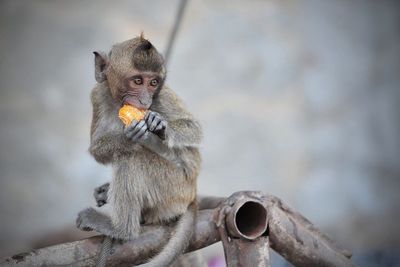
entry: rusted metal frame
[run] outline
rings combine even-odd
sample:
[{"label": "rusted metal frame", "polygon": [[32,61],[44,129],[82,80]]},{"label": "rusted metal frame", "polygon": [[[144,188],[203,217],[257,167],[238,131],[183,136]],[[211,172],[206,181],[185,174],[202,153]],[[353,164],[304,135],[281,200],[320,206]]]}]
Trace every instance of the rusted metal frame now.
[{"label": "rusted metal frame", "polygon": [[251,241],[238,238],[234,238],[227,240],[223,240],[223,244],[225,256],[226,263],[228,267],[244,267],[249,266],[268,267],[270,266],[269,245],[269,241],[267,236],[263,236]]},{"label": "rusted metal frame", "polygon": [[[223,243],[229,245],[227,252],[228,261],[240,250],[241,256],[233,266],[269,266],[268,241],[270,247],[296,266],[354,266],[349,258],[351,254],[340,248],[300,214],[285,205],[279,198],[258,192],[251,192],[245,191],[235,193],[224,201],[219,207],[213,210],[200,211],[196,225],[195,233],[186,252],[193,251],[212,244],[220,240],[220,236],[224,239]],[[0,266],[94,266],[97,255],[99,253],[103,237],[99,236],[79,241],[53,246],[22,254],[0,260]],[[123,243],[116,242],[113,247],[113,251],[106,266],[129,266],[134,263],[139,264],[159,251],[169,239],[172,228],[165,226],[145,226],[141,235],[137,239]],[[216,206],[219,202],[213,202]]]},{"label": "rusted metal frame", "polygon": [[335,266],[340,267],[355,266],[351,259],[352,253],[340,247],[325,235],[301,214],[295,211],[285,204],[277,197],[264,194],[264,201],[268,214],[268,219],[269,235],[272,248],[295,266],[307,266],[330,267]]},{"label": "rusted metal frame", "polygon": [[[294,265],[297,266],[336,266],[340,267],[355,266],[350,260],[351,253],[341,248],[320,231],[303,216],[286,205],[279,198],[259,192],[249,191],[242,191],[234,194],[230,197],[221,205],[216,218],[217,225],[220,225],[220,233],[226,255],[227,265],[230,267],[253,266],[269,266],[269,262],[268,245]],[[266,259],[263,261],[262,256],[265,255]],[[269,238],[270,244],[267,243]]]},{"label": "rusted metal frame", "polygon": [[270,267],[269,246],[269,242],[267,232],[267,211],[263,204],[260,200],[253,198],[251,199],[247,196],[239,194],[234,194],[221,205],[219,210],[216,214],[215,219],[216,223],[219,227],[219,231],[224,248],[225,258],[228,267],[240,267],[253,266]]}]

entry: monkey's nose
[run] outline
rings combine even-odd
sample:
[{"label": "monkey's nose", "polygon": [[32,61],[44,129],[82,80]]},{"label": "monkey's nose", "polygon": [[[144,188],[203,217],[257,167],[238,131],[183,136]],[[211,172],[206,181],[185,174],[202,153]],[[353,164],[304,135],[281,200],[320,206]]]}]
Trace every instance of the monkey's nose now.
[{"label": "monkey's nose", "polygon": [[152,101],[148,101],[140,99],[139,98],[139,102],[142,106],[143,105],[144,108],[148,108],[150,106],[151,102]]}]

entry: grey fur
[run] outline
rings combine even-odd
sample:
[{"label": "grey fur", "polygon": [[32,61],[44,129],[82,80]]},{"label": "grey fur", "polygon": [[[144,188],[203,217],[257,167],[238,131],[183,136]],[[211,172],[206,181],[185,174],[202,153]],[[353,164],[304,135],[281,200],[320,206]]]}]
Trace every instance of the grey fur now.
[{"label": "grey fur", "polygon": [[[104,85],[100,84],[94,90],[92,95],[94,110],[98,110],[99,117],[93,121],[92,138],[90,150],[95,159],[104,164],[112,163],[114,173],[114,177],[110,187],[109,203],[114,207],[113,220],[116,226],[123,225],[128,221],[132,221],[132,225],[123,230],[126,237],[134,238],[137,234],[140,226],[138,215],[132,216],[132,207],[139,206],[146,209],[154,207],[160,211],[152,211],[143,215],[145,223],[157,223],[173,219],[186,211],[187,205],[195,199],[196,191],[196,179],[200,165],[200,155],[198,149],[201,139],[201,131],[199,125],[188,112],[184,109],[177,96],[167,87],[163,88],[158,97],[159,101],[153,102],[152,110],[158,112],[169,121],[166,133],[166,141],[157,141],[166,147],[170,148],[169,152],[174,153],[182,160],[182,165],[178,166],[161,157],[140,144],[132,142],[124,135],[122,122],[117,117],[119,106],[114,103],[108,90]],[[166,200],[185,197],[185,202],[179,204],[175,207],[163,207]],[[174,181],[169,181],[172,176]]]},{"label": "grey fur", "polygon": [[[170,88],[163,86],[156,94],[150,108],[150,113],[143,121],[135,122],[125,129],[123,124],[118,117],[118,111],[121,105],[118,95],[118,88],[121,84],[118,80],[124,71],[129,71],[127,64],[133,64],[128,58],[131,54],[126,49],[131,49],[138,45],[142,39],[136,38],[114,46],[111,52],[110,63],[105,59],[108,65],[104,68],[99,68],[106,78],[98,80],[99,82],[92,91],[91,98],[93,106],[90,152],[99,163],[112,165],[113,177],[108,189],[104,190],[108,200],[104,201],[104,195],[100,196],[101,192],[94,193],[98,204],[101,208],[89,208],[79,213],[76,226],[84,230],[95,230],[110,237],[127,240],[135,238],[140,233],[140,223],[151,224],[159,224],[168,223],[180,217],[175,234],[162,252],[148,266],[168,266],[185,248],[193,230],[193,224],[196,213],[196,182],[201,162],[199,147],[202,137],[201,128],[199,124],[187,110],[180,98]],[[165,69],[161,66],[162,77],[165,77]],[[117,55],[121,55],[121,61],[118,61]],[[158,58],[154,54],[151,60]],[[139,57],[145,57],[145,53]]]}]

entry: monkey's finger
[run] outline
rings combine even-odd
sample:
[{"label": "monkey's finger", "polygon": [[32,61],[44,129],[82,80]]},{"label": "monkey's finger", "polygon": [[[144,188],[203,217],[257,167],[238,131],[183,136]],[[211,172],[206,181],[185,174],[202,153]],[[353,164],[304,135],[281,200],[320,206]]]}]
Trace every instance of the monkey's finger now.
[{"label": "monkey's finger", "polygon": [[142,120],[138,123],[137,123],[135,127],[132,131],[132,135],[135,136],[145,125],[146,127],[146,125],[145,121]]},{"label": "monkey's finger", "polygon": [[147,112],[145,116],[145,121],[149,123],[151,123],[152,119],[153,121],[154,116],[154,112],[152,111],[148,112]]},{"label": "monkey's finger", "polygon": [[131,124],[124,128],[124,133],[127,134],[133,130],[134,130],[136,126],[138,123],[138,121],[134,120],[132,120]]},{"label": "monkey's finger", "polygon": [[149,116],[150,116],[151,112],[151,111],[147,112],[145,114],[144,120],[147,121]]},{"label": "monkey's finger", "polygon": [[139,132],[144,126],[147,130],[147,125],[145,121],[143,120],[141,120],[136,126],[136,128]]},{"label": "monkey's finger", "polygon": [[154,119],[149,127],[150,132],[151,131],[154,131],[160,123],[161,121],[159,116],[158,116],[155,118]]},{"label": "monkey's finger", "polygon": [[137,136],[137,140],[139,140],[143,141],[147,139],[148,133],[149,133],[147,129],[144,131],[139,132]]},{"label": "monkey's finger", "polygon": [[126,136],[130,139],[136,140],[135,139],[135,135],[140,131],[144,124],[145,125],[146,125],[144,121],[143,123],[139,124],[137,124],[135,128],[131,129],[130,131],[126,133]]},{"label": "monkey's finger", "polygon": [[147,120],[148,122],[152,122],[152,120],[153,120],[155,115],[154,111],[150,111],[148,114]]},{"label": "monkey's finger", "polygon": [[150,126],[156,117],[156,113],[154,112],[150,112],[150,114],[147,121],[147,124]]},{"label": "monkey's finger", "polygon": [[110,183],[106,183],[100,186],[95,188],[95,192],[100,193],[101,193],[105,192],[109,190]]},{"label": "monkey's finger", "polygon": [[147,130],[147,126],[146,122],[142,120],[142,121],[139,122],[136,126],[134,130],[134,135],[135,135],[139,132],[145,130]]},{"label": "monkey's finger", "polygon": [[138,140],[142,139],[144,135],[145,135],[148,130],[146,125],[142,127],[133,137],[134,140]]},{"label": "monkey's finger", "polygon": [[96,205],[97,207],[101,207],[105,205],[106,203],[106,201],[104,200],[98,200]]},{"label": "monkey's finger", "polygon": [[155,130],[155,131],[159,131],[166,128],[167,124],[167,122],[165,121],[160,121],[160,122],[157,126]]},{"label": "monkey's finger", "polygon": [[127,127],[124,131],[125,135],[129,138],[133,138],[132,137],[137,131],[137,121],[134,125],[134,126],[131,125]]}]

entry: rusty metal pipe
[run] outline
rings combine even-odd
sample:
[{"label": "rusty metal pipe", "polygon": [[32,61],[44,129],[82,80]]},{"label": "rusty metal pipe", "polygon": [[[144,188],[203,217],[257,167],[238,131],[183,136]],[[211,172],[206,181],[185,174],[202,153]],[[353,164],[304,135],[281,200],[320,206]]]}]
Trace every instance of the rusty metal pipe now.
[{"label": "rusty metal pipe", "polygon": [[[278,198],[261,192],[247,191],[233,193],[222,205],[220,211],[225,215],[225,224],[221,224],[219,231],[223,243],[228,267],[261,266],[269,266],[268,245],[285,258],[295,266],[303,267],[307,266],[330,267],[355,267],[354,263],[349,259],[352,254],[341,248],[320,231],[320,230],[299,213],[289,207]],[[266,218],[266,224],[268,224],[268,233],[263,226],[263,218]],[[264,209],[258,207],[261,205]]]},{"label": "rusty metal pipe", "polygon": [[[200,211],[197,218],[195,233],[186,252],[196,250],[214,243],[222,239],[227,258],[228,266],[269,266],[269,246],[289,261],[296,266],[352,267],[356,266],[349,259],[352,254],[338,246],[321,232],[315,226],[299,213],[289,207],[278,198],[261,192],[244,191],[235,193],[215,210]],[[0,266],[94,266],[101,246],[102,236],[69,243],[62,244],[12,256],[0,260]],[[134,263],[139,263],[152,256],[163,247],[168,240],[173,228],[164,226],[145,226],[139,238],[129,242],[114,244],[112,255],[108,258],[107,266],[130,266]],[[215,215],[225,211],[224,207],[228,208],[224,222],[219,229],[214,225]],[[229,228],[229,236],[226,235],[225,228]],[[268,236],[264,234],[268,225]]]},{"label": "rusty metal pipe", "polygon": [[231,236],[248,240],[253,240],[259,237],[265,233],[267,228],[267,211],[264,205],[260,201],[245,199],[235,203],[230,212],[228,213],[226,222],[227,228]]}]

